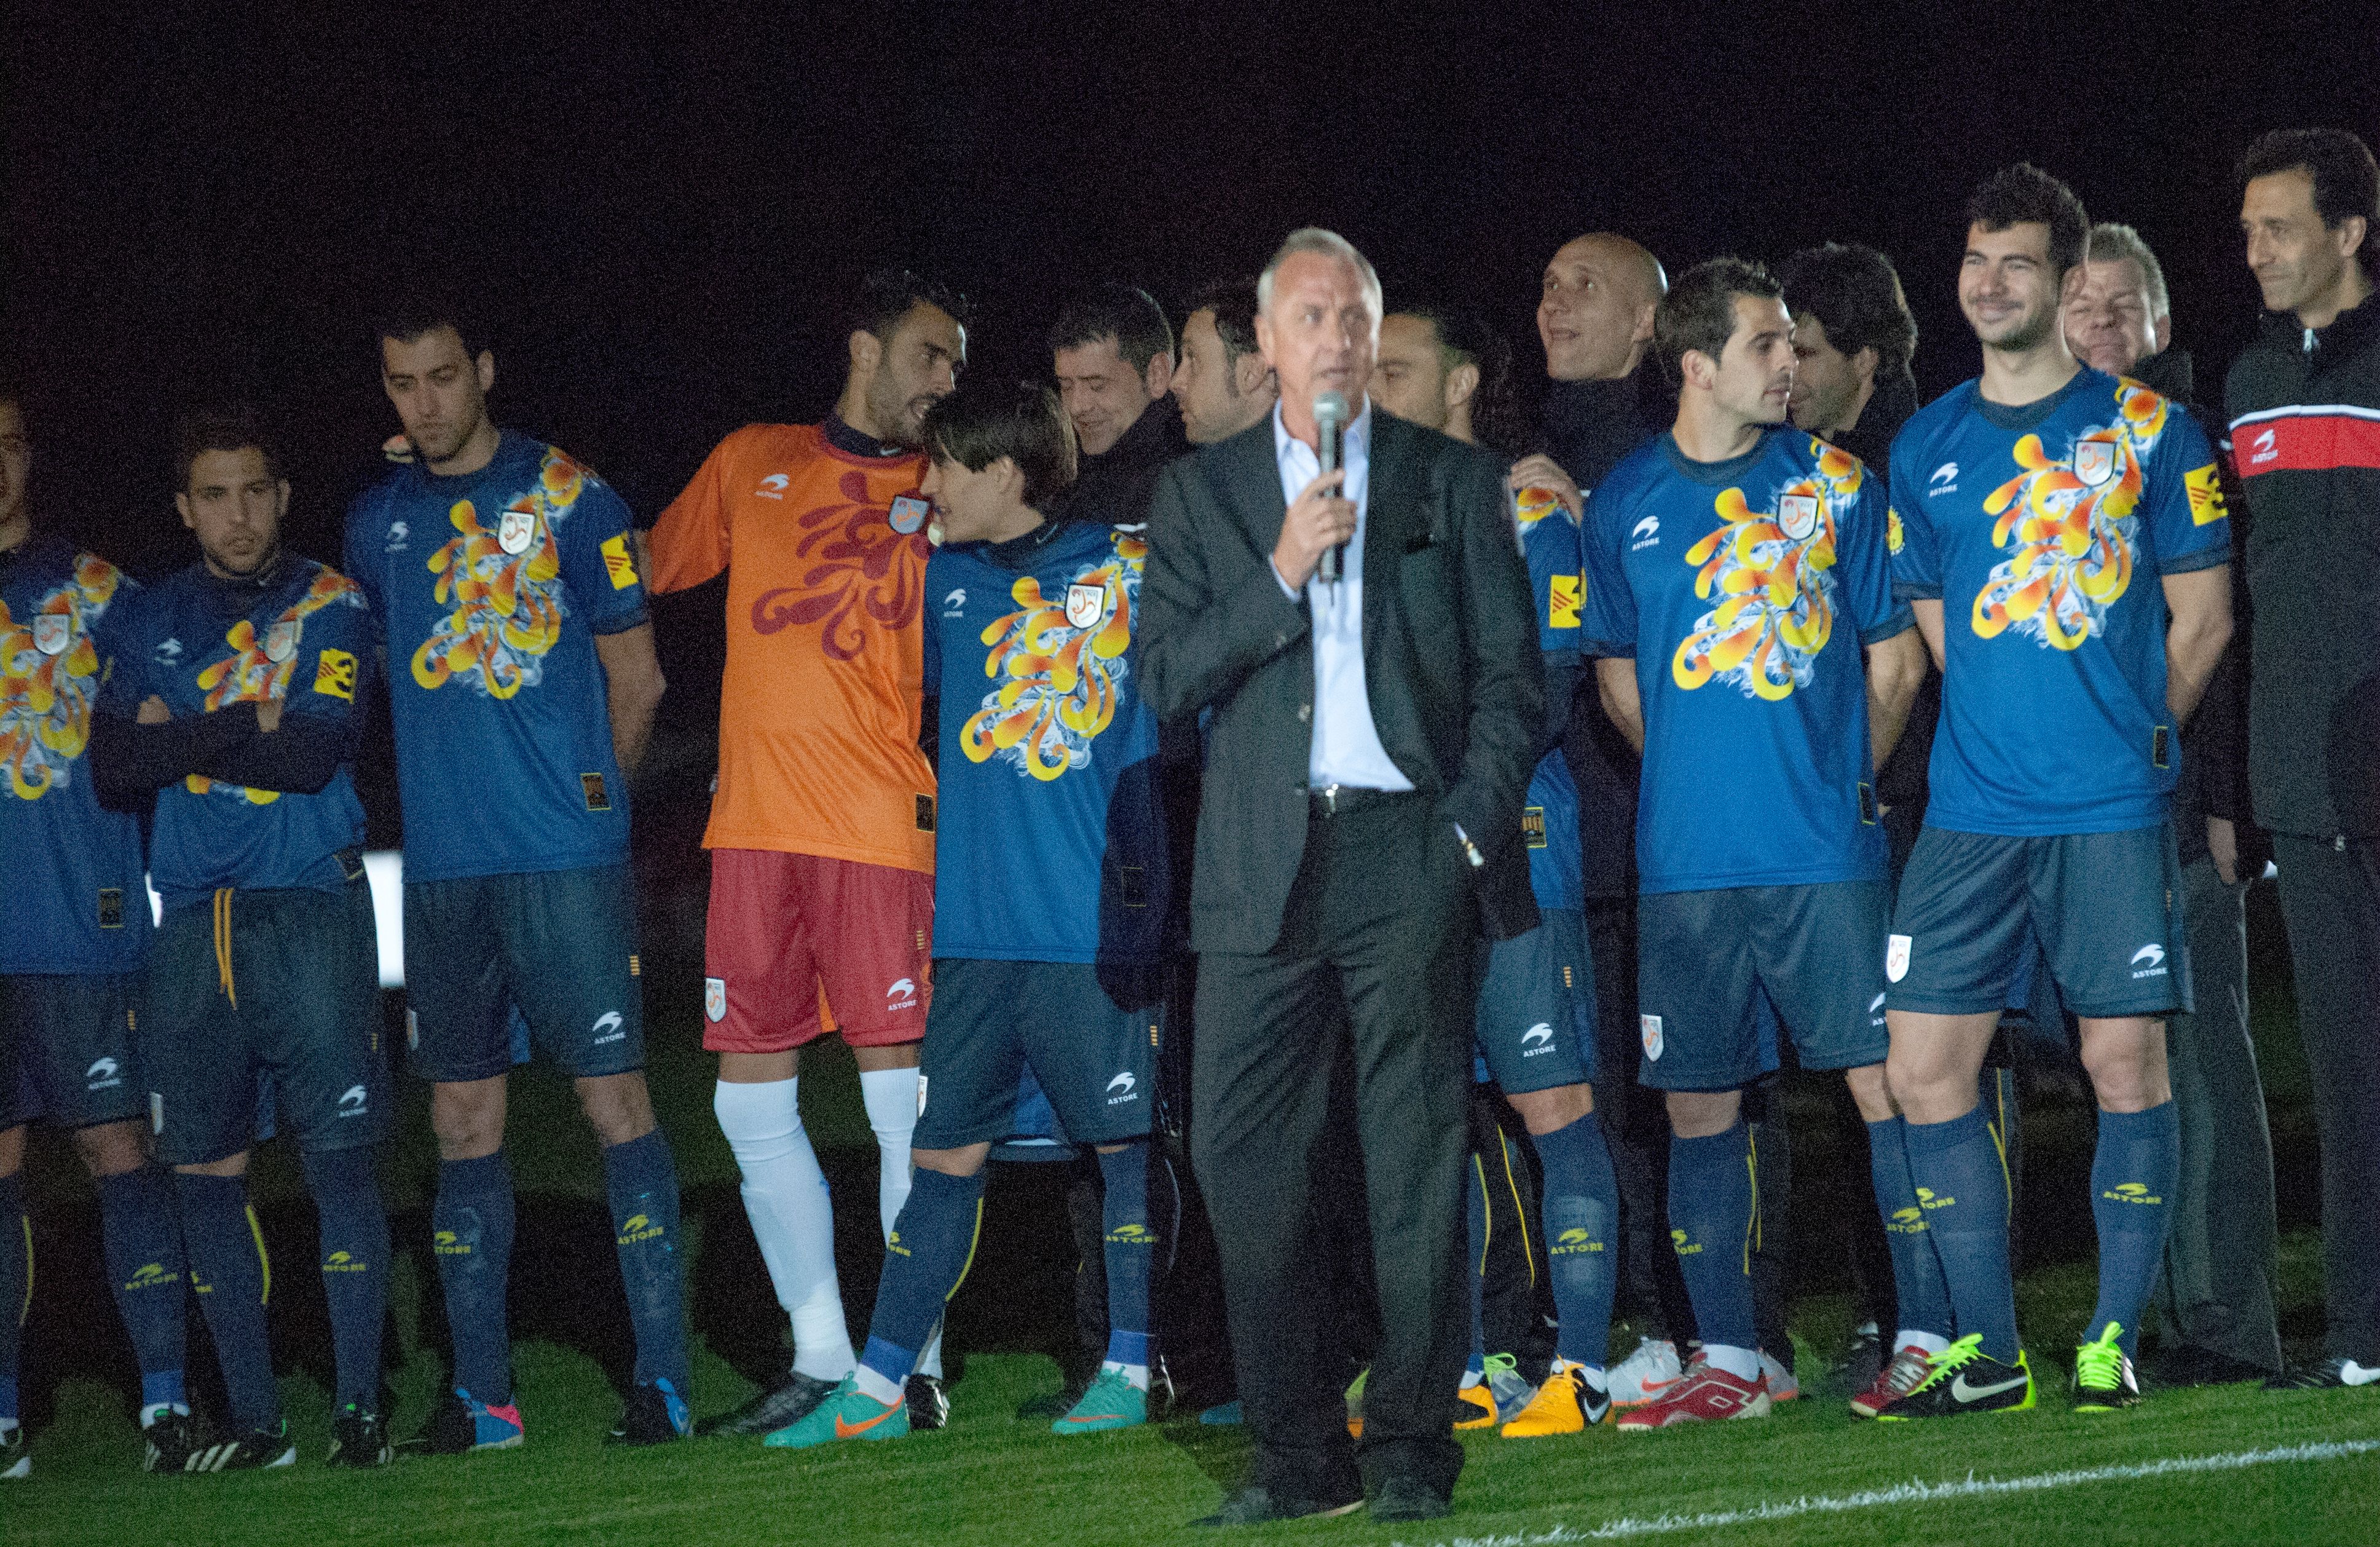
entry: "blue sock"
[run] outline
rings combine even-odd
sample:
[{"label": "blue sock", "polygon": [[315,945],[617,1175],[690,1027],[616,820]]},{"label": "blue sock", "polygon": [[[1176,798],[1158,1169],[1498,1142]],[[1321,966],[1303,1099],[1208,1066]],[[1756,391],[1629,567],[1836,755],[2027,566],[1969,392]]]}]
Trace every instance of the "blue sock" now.
[{"label": "blue sock", "polygon": [[1886,1120],[1867,1123],[1872,1184],[1891,1261],[1898,1312],[1898,1327],[1879,1329],[1887,1339],[1902,1330],[1929,1333],[1949,1340],[1953,1326],[1949,1296],[1925,1210],[1920,1207],[1911,1171],[1904,1118],[1897,1115]]},{"label": "blue sock", "polygon": [[1727,1131],[1697,1139],[1672,1136],[1669,1179],[1669,1210],[1672,1241],[1703,1344],[1757,1351],[1749,1264],[1755,1204],[1749,1130],[1740,1119]]},{"label": "blue sock", "polygon": [[667,1379],[680,1396],[691,1392],[684,1297],[684,1261],[680,1251],[680,1193],[673,1155],[664,1134],[657,1127],[636,1139],[603,1149],[607,1188],[615,1232],[615,1243],[637,1346],[635,1380],[642,1384]]},{"label": "blue sock", "polygon": [[858,1362],[896,1384],[906,1379],[950,1297],[955,1293],[972,1260],[979,1226],[986,1176],[982,1170],[962,1178],[920,1166],[915,1173],[910,1194],[900,1212],[887,1250],[867,1344]]},{"label": "blue sock", "polygon": [[1961,1337],[1979,1334],[1983,1354],[2011,1365],[2020,1353],[2009,1248],[2008,1214],[2010,1203],[2004,1162],[1980,1105],[1961,1117],[1940,1124],[1904,1123],[1905,1148],[1912,1177],[1947,1288],[1957,1333]]},{"label": "blue sock", "polygon": [[1110,1328],[1106,1362],[1146,1369],[1150,1361],[1150,1287],[1160,1244],[1148,1209],[1148,1142],[1130,1141],[1115,1151],[1098,1154],[1104,1188],[1103,1236]]},{"label": "blue sock", "polygon": [[0,1421],[15,1422],[19,1417],[18,1385],[21,1325],[30,1306],[32,1275],[32,1258],[29,1220],[23,1209],[20,1177],[14,1174],[0,1177]]},{"label": "blue sock", "polygon": [[2179,1122],[2171,1099],[2135,1114],[2098,1112],[2098,1137],[2092,1173],[2093,1210],[2099,1245],[2099,1297],[2085,1335],[2090,1340],[2102,1336],[2110,1322],[2121,1326],[2120,1345],[2129,1358],[2134,1351],[2141,1316],[2154,1288],[2168,1231],[2180,1170]]},{"label": "blue sock", "polygon": [[486,1157],[442,1163],[432,1214],[433,1249],[439,1267],[454,1352],[454,1383],[487,1405],[504,1407],[512,1401],[512,1373],[506,1311],[506,1286],[515,1224],[515,1200],[508,1163],[502,1149]]},{"label": "blue sock", "polygon": [[236,1427],[242,1431],[276,1428],[281,1415],[272,1366],[266,1312],[270,1285],[270,1265],[243,1178],[183,1173],[176,1175],[189,1268],[214,1346]]},{"label": "blue sock", "polygon": [[366,1147],[305,1153],[304,1174],[318,1212],[323,1285],[332,1324],[335,1374],[334,1406],[355,1405],[366,1412],[380,1411],[381,1354],[391,1254],[390,1232],[372,1149]]},{"label": "blue sock", "polygon": [[1470,1352],[1465,1370],[1466,1383],[1484,1375],[1484,1273],[1489,1230],[1483,1159],[1475,1150],[1466,1155],[1466,1230],[1469,1252],[1465,1274],[1467,1287],[1471,1334]]},{"label": "blue sock", "polygon": [[1596,1369],[1605,1366],[1617,1273],[1618,1188],[1608,1148],[1597,1116],[1592,1111],[1563,1128],[1532,1137],[1543,1171],[1544,1193],[1541,1211],[1558,1318],[1557,1357]]},{"label": "blue sock", "polygon": [[181,1234],[166,1174],[152,1164],[132,1171],[96,1178],[101,1207],[103,1256],[121,1318],[132,1344],[142,1380],[144,1409],[161,1403],[187,1408],[185,1380],[187,1268]]}]

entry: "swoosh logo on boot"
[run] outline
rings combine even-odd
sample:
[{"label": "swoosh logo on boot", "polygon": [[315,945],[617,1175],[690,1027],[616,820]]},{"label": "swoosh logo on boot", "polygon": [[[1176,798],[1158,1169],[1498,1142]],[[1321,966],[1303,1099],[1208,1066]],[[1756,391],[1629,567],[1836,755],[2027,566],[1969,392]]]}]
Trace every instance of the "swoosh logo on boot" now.
[{"label": "swoosh logo on boot", "polygon": [[2022,1374],[1992,1385],[1978,1387],[1970,1385],[1962,1372],[1954,1381],[1951,1392],[1953,1398],[1962,1403],[1973,1402],[2023,1386],[2030,1377]]}]

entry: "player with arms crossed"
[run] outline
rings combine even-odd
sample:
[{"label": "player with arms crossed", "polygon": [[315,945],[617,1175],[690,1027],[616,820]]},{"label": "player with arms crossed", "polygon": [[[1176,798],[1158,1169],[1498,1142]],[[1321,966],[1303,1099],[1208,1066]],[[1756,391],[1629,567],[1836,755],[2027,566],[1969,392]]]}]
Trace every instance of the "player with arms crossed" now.
[{"label": "player with arms crossed", "polygon": [[416,1069],[433,1082],[431,1113],[441,1160],[431,1225],[455,1351],[453,1389],[416,1443],[436,1455],[519,1444],[524,1431],[513,1388],[505,1292],[516,1209],[504,1140],[511,1012],[526,1019],[532,1042],[569,1073],[601,1146],[615,1247],[637,1345],[632,1385],[614,1443],[662,1443],[690,1431],[677,1174],[646,1089],[626,781],[641,758],[662,688],[624,503],[599,477],[559,449],[492,424],[485,399],[495,380],[494,354],[472,346],[454,307],[432,300],[393,309],[377,327],[382,380],[414,455],[358,498],[346,518],[347,565],[373,599],[386,647],[404,827],[407,1038]]},{"label": "player with arms crossed", "polygon": [[1892,599],[1882,493],[1855,457],[1786,424],[1792,375],[1791,323],[1776,281],[1758,265],[1722,257],[1682,274],[1657,309],[1655,348],[1681,396],[1674,429],[1623,459],[1588,498],[1585,637],[1608,713],[1645,757],[1638,817],[1641,1078],[1665,1090],[1672,1128],[1669,1192],[1671,1237],[1705,1347],[1681,1379],[1618,1420],[1624,1431],[1767,1414],[1772,1398],[1755,1329],[1750,1265],[1759,1216],[1757,1152],[1741,1115],[1741,1089],[1765,1072],[1764,1004],[1791,1033],[1804,1067],[1840,1070],[1876,1141],[1876,1200],[1885,1215],[1913,1204],[1903,1175],[1887,1175],[1898,1122],[1885,1086],[1879,948],[1890,908],[1873,771],[1897,738],[1924,667],[1909,609]]},{"label": "player with arms crossed", "polygon": [[769,1444],[803,1447],[846,1438],[892,1438],[910,1431],[901,1384],[974,1254],[990,1144],[1014,1131],[1020,1072],[1029,1067],[1069,1139],[1095,1147],[1105,1187],[1103,1249],[1111,1333],[1101,1370],[1052,1431],[1068,1435],[1146,1422],[1150,1361],[1149,1285],[1160,1244],[1146,1202],[1168,886],[1155,713],[1139,698],[1135,632],[1147,543],[1141,527],[1045,521],[1041,509],[1073,480],[1075,434],[1053,392],[1023,384],[1004,391],[962,392],[937,404],[923,427],[930,460],[925,482],[945,535],[927,574],[939,615],[927,639],[927,692],[939,695],[943,814],[936,886],[936,996],[923,1049],[925,1104],[916,1132],[917,1180],[892,1237],[868,1338],[855,1375],[804,1419],[770,1436]]},{"label": "player with arms crossed", "polygon": [[0,875],[7,876],[7,929],[0,936],[0,1480],[30,1477],[31,1462],[18,1419],[18,1309],[30,1302],[33,1266],[20,1181],[27,1124],[40,1116],[68,1131],[99,1191],[103,1260],[141,1372],[140,1415],[149,1469],[179,1470],[191,1446],[184,1376],[185,1269],[168,1181],[148,1158],[139,1122],[144,1088],[133,1057],[133,1014],[152,923],[142,882],[145,858],[138,816],[101,807],[86,753],[101,682],[95,630],[136,587],[107,561],[33,528],[28,497],[30,449],[21,399],[14,384],[0,379]]},{"label": "player with arms crossed", "polygon": [[[848,374],[833,411],[820,425],[748,425],[722,442],[651,530],[651,572],[657,594],[684,590],[727,572],[727,637],[718,778],[704,843],[712,855],[706,940],[705,1047],[721,1054],[714,1110],[740,1165],[745,1209],[794,1334],[795,1359],[786,1379],[716,1426],[728,1434],[770,1433],[806,1415],[855,1368],[834,1267],[832,1203],[796,1102],[799,1048],[827,1032],[823,1005],[856,1055],[868,1117],[880,1145],[880,1224],[888,1236],[910,1188],[910,1138],[918,1115],[917,1061],[930,993],[936,785],[920,746],[924,573],[930,550],[919,435],[927,409],[952,390],[965,356],[964,304],[941,286],[903,270],[869,274],[848,318]],[[916,1425],[937,1428],[947,1411],[935,1338],[912,1385]]]},{"label": "player with arms crossed", "polygon": [[2143,386],[2078,364],[2059,326],[2060,299],[2081,285],[2089,223],[2072,190],[2040,169],[2020,164],[1993,174],[1971,196],[1958,299],[1984,349],[1983,374],[1919,411],[1896,437],[1890,461],[1896,578],[1943,673],[1943,715],[1931,760],[1926,821],[1904,874],[1887,955],[1891,1090],[1906,1110],[1908,1158],[1961,1334],[1882,1416],[1892,1420],[2033,1407],[2036,1393],[2014,1319],[2004,1164],[1977,1099],[1977,1075],[2020,956],[2037,938],[2081,1026],[2081,1055],[2099,1102],[2091,1189],[2099,1242],[2099,1298],[2076,1357],[2075,1407],[2093,1412],[2136,1404],[2132,1344],[2163,1255],[2180,1151],[2160,1016],[2191,1008],[2180,875],[2167,810],[2179,774],[2180,728],[2201,697],[2230,632],[2229,531],[2211,447],[2188,413]]},{"label": "player with arms crossed", "polygon": [[351,779],[358,695],[372,638],[363,594],[347,578],[280,547],[289,490],[266,432],[250,410],[191,414],[177,428],[180,516],[198,540],[202,560],[118,607],[101,635],[105,664],[91,756],[104,796],[118,802],[157,794],[151,872],[164,910],[151,960],[139,1040],[159,1160],[176,1170],[188,1261],[228,1395],[234,1433],[189,1451],[184,1469],[203,1472],[287,1466],[296,1458],[273,1376],[265,1318],[272,1272],[245,1185],[262,1078],[269,1076],[316,1205],[336,1367],[332,1465],[370,1468],[391,1459],[378,1388],[391,1242],[374,1158],[391,1114],[377,980],[377,932],[361,856],[364,815]]}]

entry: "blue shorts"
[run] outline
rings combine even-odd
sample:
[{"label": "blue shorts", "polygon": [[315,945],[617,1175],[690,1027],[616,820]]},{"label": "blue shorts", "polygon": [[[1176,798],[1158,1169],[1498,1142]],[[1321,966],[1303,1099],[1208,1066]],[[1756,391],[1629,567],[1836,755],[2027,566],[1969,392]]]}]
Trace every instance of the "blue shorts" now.
[{"label": "blue shorts", "polygon": [[913,1149],[941,1150],[1008,1139],[1016,1134],[1022,1074],[1029,1067],[1054,1115],[1059,1136],[1076,1144],[1111,1144],[1148,1135],[1155,1103],[1154,1078],[1165,980],[1156,967],[1102,967],[1087,964],[943,958],[934,961],[934,988],[921,1050],[921,1111],[912,1137]]},{"label": "blue shorts", "polygon": [[2066,1006],[2079,1017],[2101,1018],[2188,1013],[2192,1007],[2178,856],[2169,822],[2127,832],[2027,837],[1964,833],[1928,826],[1923,830],[1904,875],[1886,956],[1891,1008],[1948,1015],[1994,1012],[2003,1006],[2035,939]]},{"label": "blue shorts", "polygon": [[158,1161],[168,1165],[209,1163],[249,1149],[261,1137],[258,1117],[268,1080],[276,1098],[281,1124],[305,1151],[329,1151],[377,1143],[388,1130],[393,1105],[382,1038],[377,941],[370,894],[359,862],[340,894],[297,889],[217,892],[212,900],[166,912],[154,939],[136,1043],[146,1081]]},{"label": "blue shorts", "polygon": [[74,975],[26,974],[0,977],[0,1132],[42,1116],[59,1127],[71,1129],[137,1118],[145,1105],[145,1088],[140,1079],[133,1050],[133,1009],[140,988],[140,973]]},{"label": "blue shorts", "polygon": [[1578,909],[1541,908],[1540,926],[1518,936],[1482,944],[1486,964],[1475,1020],[1475,1075],[1482,1082],[1491,1078],[1508,1096],[1589,1082],[1593,1079],[1597,1012],[1594,980],[1585,944],[1584,916]]},{"label": "blue shorts", "polygon": [[1800,1064],[1810,1070],[1852,1068],[1882,1062],[1888,1050],[1882,944],[1890,914],[1887,882],[1876,880],[1643,895],[1639,900],[1639,1016],[1644,1052],[1639,1082],[1661,1090],[1722,1090],[1741,1088],[1778,1066],[1773,1032],[1764,1035],[1763,1000],[1791,1037]]},{"label": "blue shorts", "polygon": [[628,867],[616,865],[555,871],[515,873],[407,884],[404,898],[408,1046],[415,1073],[435,1082],[468,1082],[507,1073],[516,1061],[513,1027],[516,1011],[533,1044],[573,1078],[595,1078],[643,1067],[640,968],[634,892]]}]

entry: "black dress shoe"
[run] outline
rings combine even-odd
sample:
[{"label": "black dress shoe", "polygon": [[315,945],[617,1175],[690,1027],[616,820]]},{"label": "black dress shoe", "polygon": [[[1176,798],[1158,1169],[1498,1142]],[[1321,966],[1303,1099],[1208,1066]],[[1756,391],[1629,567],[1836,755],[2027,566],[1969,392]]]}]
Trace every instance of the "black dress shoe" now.
[{"label": "black dress shoe", "polygon": [[[1194,1519],[1190,1524],[1197,1529],[1249,1525],[1319,1517],[1345,1516],[1364,1506],[1361,1495],[1339,1503],[1286,1494],[1277,1494],[1263,1487],[1252,1485],[1228,1496],[1216,1514]],[[1415,1516],[1397,1518],[1422,1518],[1426,1517]],[[1443,1504],[1438,1513],[1445,1513]]]},{"label": "black dress shoe", "polygon": [[1384,1480],[1370,1502],[1370,1518],[1383,1522],[1410,1522],[1441,1518],[1451,1513],[1448,1495],[1412,1477],[1395,1476]]},{"label": "black dress shoe", "polygon": [[2161,1350],[2146,1370],[2142,1371],[2145,1383],[2155,1387],[2179,1388],[2257,1383],[2275,1375],[2276,1371],[2194,1345],[2183,1344]]}]

